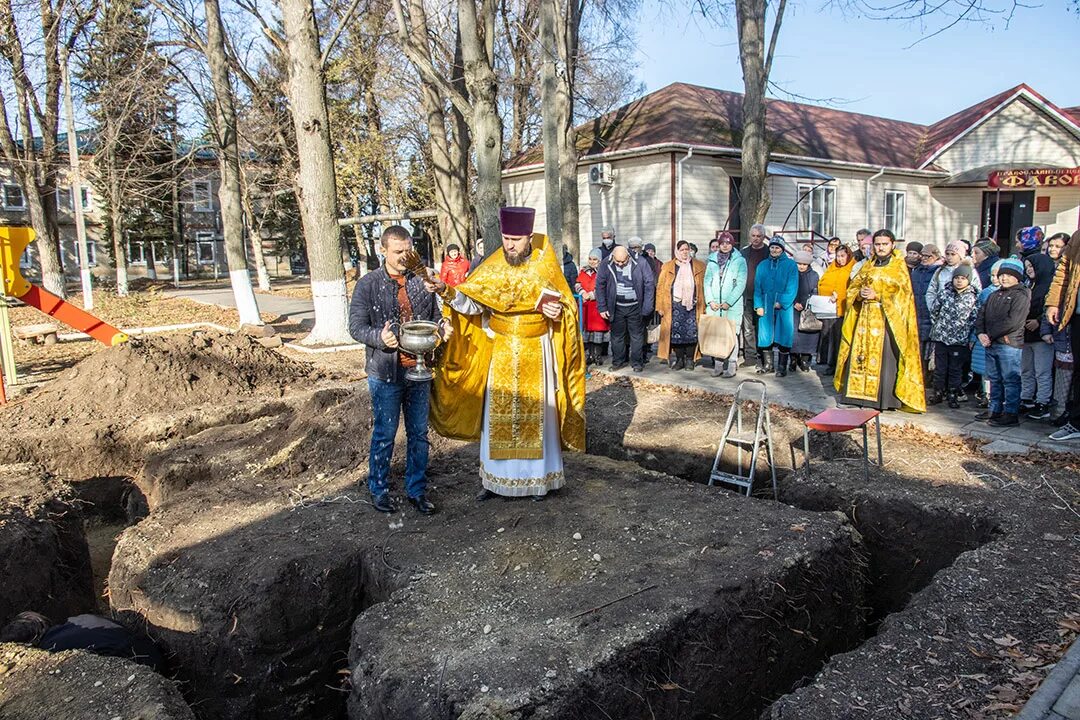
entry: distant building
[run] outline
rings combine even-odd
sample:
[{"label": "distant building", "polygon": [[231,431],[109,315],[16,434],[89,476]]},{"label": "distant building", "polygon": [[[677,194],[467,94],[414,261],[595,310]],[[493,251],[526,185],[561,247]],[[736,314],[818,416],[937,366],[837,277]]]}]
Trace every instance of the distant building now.
[{"label": "distant building", "polygon": [[[1080,107],[1060,108],[1026,85],[1017,86],[928,126],[779,100],[768,100],[767,133],[771,148],[768,188],[772,200],[765,224],[794,240],[804,230],[853,242],[857,228],[890,228],[899,238],[939,244],[958,238],[996,237],[1002,248],[1011,252],[1011,239],[1021,226],[1041,225],[1050,233],[1080,228]],[[738,202],[742,95],[677,82],[578,127],[581,256],[598,242],[602,226],[614,225],[619,239],[637,235],[656,245],[659,257],[670,258],[677,238],[703,245],[721,228],[739,231]],[[537,229],[543,232],[545,212],[542,149],[537,147],[508,162],[503,182],[507,203],[537,207]]]},{"label": "distant building", "polygon": [[[148,241],[132,235],[125,243],[129,279],[146,276],[151,257],[158,277],[171,277],[175,253],[182,278],[228,276],[223,240],[219,197],[220,174],[213,150],[199,149],[181,174],[178,195],[179,223],[179,242]],[[115,271],[110,239],[105,235],[105,210],[92,185],[84,179],[81,198],[86,226],[88,258],[92,273],[98,277],[113,278]],[[65,164],[58,179],[57,200],[62,262],[66,276],[73,280],[80,274],[70,179],[65,152]],[[0,225],[30,225],[25,191],[16,180],[10,168],[0,161]],[[261,244],[270,277],[292,275],[292,263],[290,257],[279,257],[274,252],[276,245],[273,238],[264,238]],[[30,279],[40,275],[36,243],[30,246],[21,261],[24,274]],[[79,133],[83,172],[88,171],[92,153],[90,143]],[[252,273],[251,244],[246,241],[245,246]],[[66,136],[61,135],[61,145],[66,148]]]}]

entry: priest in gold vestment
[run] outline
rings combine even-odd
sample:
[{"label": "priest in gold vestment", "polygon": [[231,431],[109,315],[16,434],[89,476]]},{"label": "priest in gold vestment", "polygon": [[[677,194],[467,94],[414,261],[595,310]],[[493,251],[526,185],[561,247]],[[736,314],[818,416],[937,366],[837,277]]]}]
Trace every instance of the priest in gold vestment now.
[{"label": "priest in gold vestment", "polygon": [[507,207],[499,212],[504,246],[490,255],[460,284],[453,288],[437,285],[453,330],[435,374],[430,413],[431,426],[444,437],[480,441],[480,477],[484,488],[480,499],[494,495],[543,497],[564,485],[562,450],[585,450],[585,361],[577,307],[553,248],[544,235],[532,233],[534,209]]},{"label": "priest in gold vestment", "polygon": [[925,413],[926,407],[916,314],[910,276],[902,255],[894,249],[895,239],[889,230],[880,230],[873,237],[873,254],[850,281],[847,294],[848,311],[844,317],[834,385],[844,403],[880,409],[900,409]]}]

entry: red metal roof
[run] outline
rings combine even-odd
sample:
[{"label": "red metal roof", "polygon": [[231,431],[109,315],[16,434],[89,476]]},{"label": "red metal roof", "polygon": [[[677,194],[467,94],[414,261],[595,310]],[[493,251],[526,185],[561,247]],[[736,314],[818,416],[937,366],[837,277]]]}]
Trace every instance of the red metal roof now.
[{"label": "red metal roof", "polygon": [[[920,167],[940,149],[1022,89],[1061,114],[1080,122],[1080,107],[1061,110],[1026,85],[1018,85],[929,126],[776,99],[767,100],[767,133],[772,153],[873,165],[915,169]],[[683,144],[739,149],[741,142],[743,96],[737,93],[676,82],[576,128],[579,153],[583,157],[662,144]],[[539,145],[508,161],[507,169],[542,163],[542,149]],[[931,164],[927,169],[939,169]]]}]

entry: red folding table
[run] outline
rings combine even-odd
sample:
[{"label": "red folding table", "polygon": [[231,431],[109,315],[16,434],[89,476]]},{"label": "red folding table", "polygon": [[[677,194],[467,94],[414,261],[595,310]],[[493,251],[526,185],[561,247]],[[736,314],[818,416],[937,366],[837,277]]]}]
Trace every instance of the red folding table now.
[{"label": "red folding table", "polygon": [[[877,448],[877,465],[883,467],[883,459],[880,424],[880,411],[874,409],[858,408],[834,408],[823,411],[805,422],[803,443],[804,465],[808,479],[810,475],[809,433],[811,429],[826,433],[846,432],[861,428],[863,435],[863,449],[865,478],[869,481],[868,424],[871,420],[875,421]],[[791,448],[793,469],[795,466],[795,448],[793,442]]]}]

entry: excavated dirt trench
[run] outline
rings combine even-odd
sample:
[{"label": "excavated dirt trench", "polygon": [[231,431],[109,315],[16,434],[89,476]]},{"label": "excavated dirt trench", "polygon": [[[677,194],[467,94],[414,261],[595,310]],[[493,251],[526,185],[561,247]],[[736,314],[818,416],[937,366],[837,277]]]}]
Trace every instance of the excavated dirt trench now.
[{"label": "excavated dirt trench", "polygon": [[[168,653],[186,695],[200,718],[604,718],[723,718],[799,717],[806,694],[785,695],[862,643],[954,560],[1000,536],[997,516],[977,503],[934,502],[920,489],[881,491],[846,478],[858,463],[815,461],[814,482],[795,474],[783,479],[781,502],[749,500],[700,484],[708,474],[727,407],[723,402],[642,393],[631,386],[602,383],[589,390],[589,456],[567,456],[570,485],[544,504],[516,500],[474,504],[476,448],[433,438],[430,483],[441,515],[422,519],[408,509],[390,519],[372,512],[355,484],[363,479],[371,410],[363,387],[333,387],[192,410],[107,430],[136,459],[138,492],[123,478],[83,475],[82,506],[94,508],[102,535],[151,513],[124,531],[113,557],[109,587],[113,609],[132,627],[148,631]],[[798,420],[774,414],[774,435],[794,438]],[[401,442],[393,475],[400,483]]]}]

